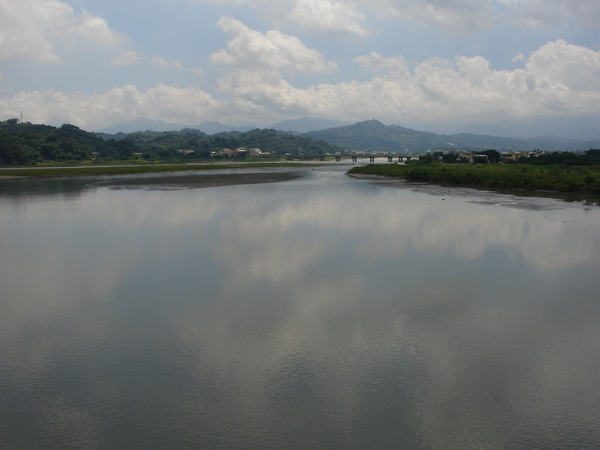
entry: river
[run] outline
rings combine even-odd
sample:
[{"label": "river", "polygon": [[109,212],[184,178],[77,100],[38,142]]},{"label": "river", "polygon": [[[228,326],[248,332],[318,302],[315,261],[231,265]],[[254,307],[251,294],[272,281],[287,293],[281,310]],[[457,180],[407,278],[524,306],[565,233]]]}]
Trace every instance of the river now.
[{"label": "river", "polygon": [[160,183],[157,175],[146,176],[148,183],[111,182],[112,177],[0,181],[0,441],[3,449],[68,448],[384,449],[389,448],[461,449],[600,448],[600,208],[550,199],[508,196],[481,191],[348,177],[341,166],[245,171],[270,176],[272,183],[204,187],[190,183]]}]

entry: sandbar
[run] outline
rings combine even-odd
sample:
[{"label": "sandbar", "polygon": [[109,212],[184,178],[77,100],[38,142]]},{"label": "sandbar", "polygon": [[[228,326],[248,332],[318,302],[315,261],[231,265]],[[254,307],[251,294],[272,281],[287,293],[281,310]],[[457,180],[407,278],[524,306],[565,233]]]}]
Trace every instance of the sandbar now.
[{"label": "sandbar", "polygon": [[165,176],[140,177],[105,181],[92,184],[95,186],[104,186],[114,189],[137,189],[158,190],[191,189],[224,186],[249,184],[272,183],[294,180],[302,177],[302,174],[298,172],[283,172],[276,172],[236,173],[216,174],[171,175]]}]

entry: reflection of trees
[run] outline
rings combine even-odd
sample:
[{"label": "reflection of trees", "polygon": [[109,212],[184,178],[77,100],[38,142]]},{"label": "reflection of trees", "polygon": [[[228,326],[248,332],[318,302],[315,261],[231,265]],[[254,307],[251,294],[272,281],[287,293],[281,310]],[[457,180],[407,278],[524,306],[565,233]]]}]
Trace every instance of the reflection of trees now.
[{"label": "reflection of trees", "polygon": [[[351,180],[319,185],[306,179],[291,183],[169,192],[87,190],[76,202],[58,201],[48,208],[47,197],[0,203],[0,298],[12,299],[11,315],[0,314],[2,361],[36,380],[25,389],[39,402],[32,408],[57,443],[61,432],[104,432],[112,417],[140,427],[128,437],[139,445],[149,439],[224,444],[293,437],[310,448],[333,436],[341,448],[357,443],[384,448],[389,438],[413,447],[509,447],[535,429],[549,430],[547,436],[566,435],[574,422],[593,439],[598,418],[595,392],[598,356],[596,288],[586,277],[597,272],[598,237],[594,211],[528,211],[474,203],[462,198],[375,187]],[[187,427],[173,437],[173,421],[184,416]],[[69,396],[60,380],[66,379],[75,387]],[[581,286],[574,295],[564,295],[572,285]],[[10,388],[19,381],[2,379]],[[256,430],[270,430],[257,438]]]},{"label": "reflection of trees", "polygon": [[70,196],[79,195],[83,186],[91,181],[91,179],[82,177],[74,178],[68,178],[39,179],[28,178],[20,179],[0,180],[0,197],[5,196],[11,198],[25,196],[54,196],[58,195],[65,196]]}]

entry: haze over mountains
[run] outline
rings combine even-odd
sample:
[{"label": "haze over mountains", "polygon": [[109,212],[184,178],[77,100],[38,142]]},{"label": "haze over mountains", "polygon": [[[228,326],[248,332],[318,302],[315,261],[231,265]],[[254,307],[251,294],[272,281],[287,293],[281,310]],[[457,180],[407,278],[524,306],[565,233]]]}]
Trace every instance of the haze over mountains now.
[{"label": "haze over mountains", "polygon": [[539,119],[523,119],[518,121],[508,120],[488,125],[478,124],[472,124],[458,128],[456,132],[462,132],[495,136],[522,138],[536,138],[542,136],[549,136],[567,139],[586,140],[596,140],[600,139],[600,115],[589,114],[555,118]]},{"label": "haze over mountains", "polygon": [[194,128],[209,134],[213,134],[221,132],[242,131],[247,131],[254,128],[253,126],[236,127],[218,122],[206,122],[193,126],[166,122],[161,120],[152,120],[144,118],[139,118],[137,120],[105,128],[97,131],[99,133],[111,134],[124,133],[132,133],[140,131],[145,131],[149,130],[157,132],[180,131],[185,128]]},{"label": "haze over mountains", "polygon": [[[185,128],[194,128],[209,134],[213,134],[222,132],[241,131],[248,131],[257,127],[252,125],[240,126],[236,127],[215,121],[207,121],[194,126],[180,124],[170,123],[160,120],[155,121],[143,118],[140,118],[134,121],[117,125],[99,130],[98,133],[112,134],[121,133],[130,133],[149,130],[160,132],[171,131],[179,131]],[[332,120],[307,117],[279,122],[266,127],[259,128],[265,128],[302,133],[347,125],[351,123],[338,120]]]},{"label": "haze over mountains", "polygon": [[[490,125],[474,124],[460,128],[453,133],[445,134],[417,130],[397,125],[386,125],[376,120],[370,120],[353,124],[341,121],[306,117],[276,123],[268,127],[279,131],[301,133],[313,138],[343,147],[347,150],[404,152],[421,151],[429,149],[462,149],[466,148],[479,149],[518,150],[537,149],[551,151],[558,150],[569,151],[586,150],[590,148],[600,148],[600,117],[587,115],[568,121],[562,120],[530,121],[507,121]],[[139,119],[135,121],[100,130],[99,133],[112,134],[151,130],[156,132],[179,131],[185,128],[197,129],[208,134],[237,131],[244,132],[257,127],[251,125],[236,127],[218,122],[204,122],[195,126],[183,125],[145,119]]]},{"label": "haze over mountains", "polygon": [[408,128],[395,125],[387,126],[375,120],[371,120],[342,127],[310,132],[304,134],[315,139],[319,139],[347,150],[410,153],[418,153],[428,150],[478,149],[482,150],[493,149],[500,151],[515,150],[529,150],[536,149],[550,151],[560,150],[567,151],[587,150],[591,148],[600,148],[600,140],[580,140],[546,137],[527,139],[512,138],[464,133],[449,135],[418,131]]}]

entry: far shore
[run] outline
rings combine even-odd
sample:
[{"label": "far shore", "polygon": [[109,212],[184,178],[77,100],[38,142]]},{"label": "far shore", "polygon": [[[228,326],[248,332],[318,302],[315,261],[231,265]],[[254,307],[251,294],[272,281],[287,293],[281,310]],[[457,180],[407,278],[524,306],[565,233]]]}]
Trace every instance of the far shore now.
[{"label": "far shore", "polygon": [[138,165],[88,166],[60,167],[31,167],[9,168],[4,167],[0,168],[0,179],[6,178],[57,177],[83,176],[106,175],[125,175],[132,174],[191,171],[201,171],[235,169],[267,168],[288,167],[304,167],[322,165],[317,163],[301,163],[281,162],[279,163],[218,163],[196,164],[174,164]]}]

